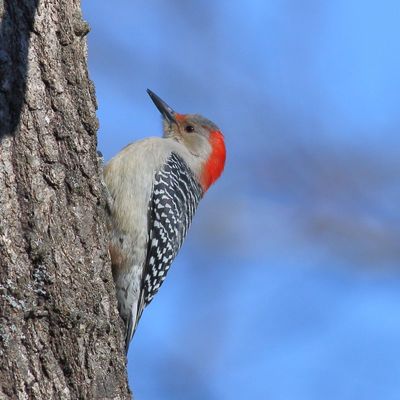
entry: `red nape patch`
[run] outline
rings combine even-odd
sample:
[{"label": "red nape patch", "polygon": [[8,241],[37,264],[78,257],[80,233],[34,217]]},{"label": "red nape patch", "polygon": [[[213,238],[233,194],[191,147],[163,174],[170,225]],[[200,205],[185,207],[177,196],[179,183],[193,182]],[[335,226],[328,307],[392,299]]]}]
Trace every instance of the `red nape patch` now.
[{"label": "red nape patch", "polygon": [[209,143],[211,144],[212,150],[210,155],[207,161],[205,162],[203,172],[201,179],[201,183],[204,190],[205,191],[218,179],[222,172],[224,168],[226,157],[226,150],[224,141],[224,137],[220,131],[211,131],[209,139]]}]

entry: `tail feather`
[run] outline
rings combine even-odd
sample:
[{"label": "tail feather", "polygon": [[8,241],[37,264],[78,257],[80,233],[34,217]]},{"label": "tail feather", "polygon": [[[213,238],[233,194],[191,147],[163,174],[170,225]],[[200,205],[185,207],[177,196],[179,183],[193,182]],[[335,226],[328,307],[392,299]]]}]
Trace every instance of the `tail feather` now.
[{"label": "tail feather", "polygon": [[126,355],[128,354],[129,346],[130,343],[132,339],[134,332],[136,328],[136,321],[134,324],[134,320],[132,317],[132,313],[131,313],[126,324],[125,337],[125,351]]},{"label": "tail feather", "polygon": [[144,298],[143,293],[142,291],[136,310],[132,309],[132,310],[129,315],[126,322],[125,337],[125,353],[128,354],[129,346],[132,339],[136,330],[137,326],[142,314],[144,307]]}]

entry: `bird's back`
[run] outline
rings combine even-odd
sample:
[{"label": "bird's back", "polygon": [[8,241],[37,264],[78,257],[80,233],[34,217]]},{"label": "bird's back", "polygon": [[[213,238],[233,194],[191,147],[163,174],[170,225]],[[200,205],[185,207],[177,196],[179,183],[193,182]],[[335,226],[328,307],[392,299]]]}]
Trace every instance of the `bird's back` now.
[{"label": "bird's back", "polygon": [[[120,313],[126,324],[127,345],[144,308],[152,299],[164,280],[170,265],[180,248],[202,193],[196,173],[188,167],[188,162],[196,165],[192,155],[177,141],[167,138],[149,138],[128,145],[107,164],[104,171],[104,178],[112,199],[110,209],[112,218],[110,251]],[[159,253],[158,242],[163,241],[163,254]]]}]

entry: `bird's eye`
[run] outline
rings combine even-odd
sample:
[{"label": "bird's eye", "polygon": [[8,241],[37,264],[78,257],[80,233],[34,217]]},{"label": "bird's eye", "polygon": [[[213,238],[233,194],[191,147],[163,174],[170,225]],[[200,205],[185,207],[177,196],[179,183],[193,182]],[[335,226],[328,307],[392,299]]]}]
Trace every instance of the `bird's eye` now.
[{"label": "bird's eye", "polygon": [[194,132],[195,129],[194,128],[192,125],[188,125],[185,127],[185,131],[189,133]]}]

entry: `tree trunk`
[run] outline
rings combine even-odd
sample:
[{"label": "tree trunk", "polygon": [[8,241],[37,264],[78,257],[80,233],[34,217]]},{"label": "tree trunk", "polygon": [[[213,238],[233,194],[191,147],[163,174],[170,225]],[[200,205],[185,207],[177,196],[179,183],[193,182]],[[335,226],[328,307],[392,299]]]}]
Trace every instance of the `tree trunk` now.
[{"label": "tree trunk", "polygon": [[0,0],[0,373],[0,399],[130,399],[126,375],[121,321],[118,315],[107,247],[107,236],[105,224],[105,192],[100,178],[101,170],[96,153],[96,125],[94,89],[87,72],[85,36],[89,26],[82,20],[79,0]]}]

